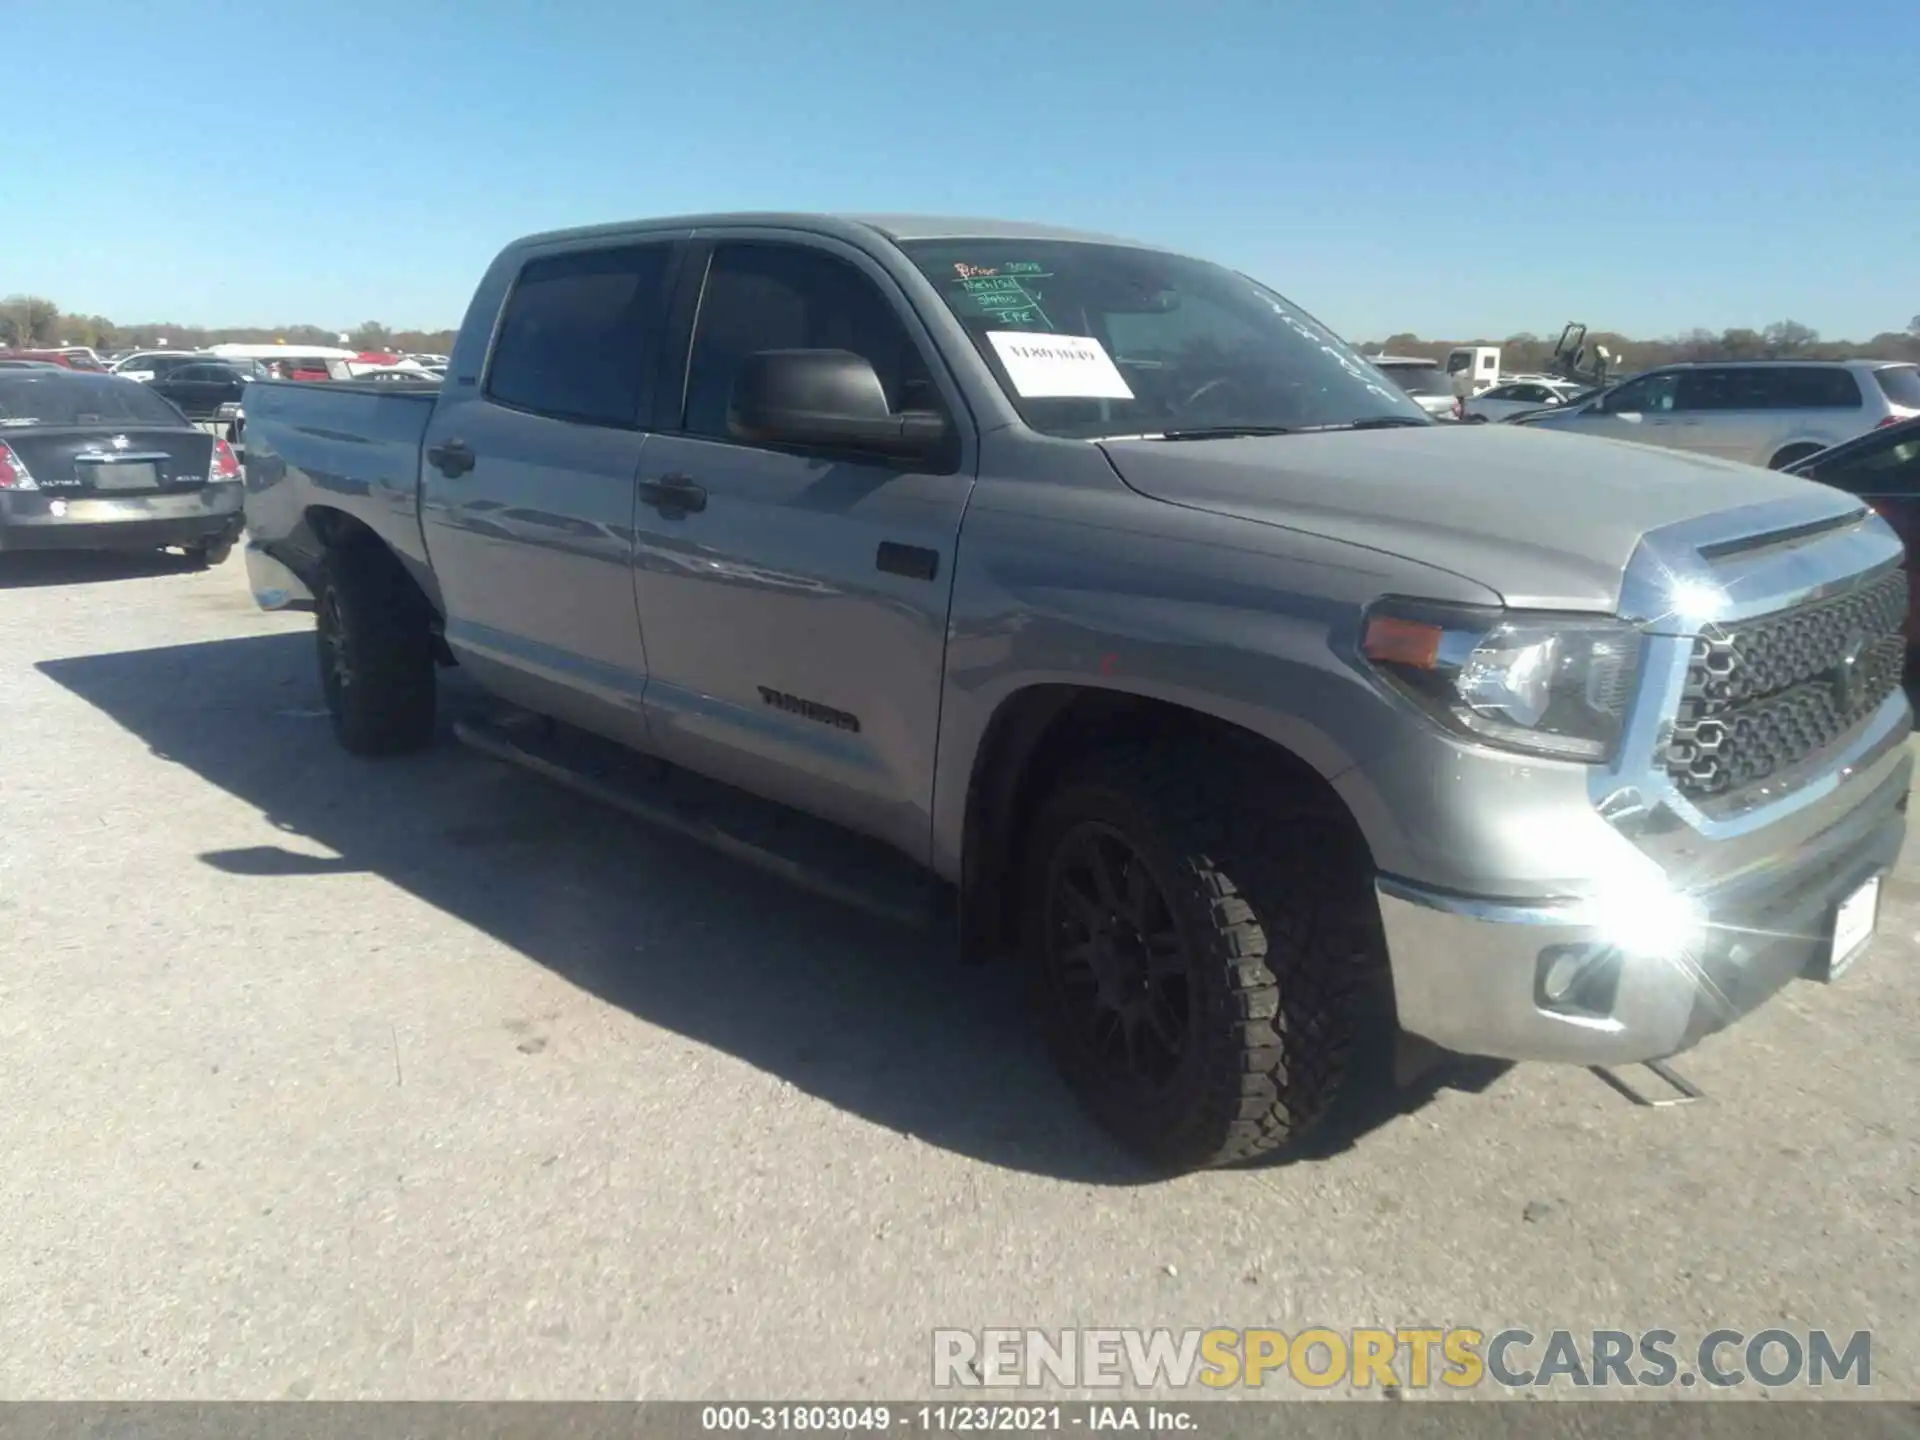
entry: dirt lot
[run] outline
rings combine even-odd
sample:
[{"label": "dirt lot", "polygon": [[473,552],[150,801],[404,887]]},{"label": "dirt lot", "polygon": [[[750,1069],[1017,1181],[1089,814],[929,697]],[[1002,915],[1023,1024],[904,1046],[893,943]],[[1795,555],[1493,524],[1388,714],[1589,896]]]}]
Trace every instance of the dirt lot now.
[{"label": "dirt lot", "polygon": [[613,816],[456,747],[377,766],[340,754],[321,719],[307,619],[256,613],[238,563],[191,575],[172,562],[0,557],[0,1154],[0,1397],[914,1396],[929,1393],[932,1328],[1016,1325],[1621,1327],[1872,1329],[1877,1393],[1920,1396],[1920,1108],[1915,861],[1889,883],[1878,950],[1831,990],[1802,985],[1680,1063],[1711,1098],[1676,1110],[1637,1109],[1582,1070],[1468,1071],[1434,1093],[1392,1098],[1290,1165],[1148,1185],[1081,1120],[1037,1051],[1006,976],[965,970],[926,943]]}]

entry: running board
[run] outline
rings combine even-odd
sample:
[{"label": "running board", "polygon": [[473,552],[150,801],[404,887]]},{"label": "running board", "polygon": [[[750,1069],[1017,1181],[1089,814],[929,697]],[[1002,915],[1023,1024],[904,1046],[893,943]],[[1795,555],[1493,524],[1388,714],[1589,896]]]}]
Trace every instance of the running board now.
[{"label": "running board", "polygon": [[1705,1093],[1662,1060],[1643,1062],[1639,1067],[1649,1071],[1667,1087],[1669,1093],[1655,1098],[1631,1085],[1607,1067],[1597,1065],[1589,1067],[1598,1078],[1637,1106],[1663,1108],[1685,1104],[1706,1098]]},{"label": "running board", "polygon": [[574,792],[754,866],[793,885],[894,922],[924,930],[952,920],[951,889],[881,843],[698,776],[603,739],[529,715],[489,721],[455,720],[453,734],[468,747],[533,773]]}]

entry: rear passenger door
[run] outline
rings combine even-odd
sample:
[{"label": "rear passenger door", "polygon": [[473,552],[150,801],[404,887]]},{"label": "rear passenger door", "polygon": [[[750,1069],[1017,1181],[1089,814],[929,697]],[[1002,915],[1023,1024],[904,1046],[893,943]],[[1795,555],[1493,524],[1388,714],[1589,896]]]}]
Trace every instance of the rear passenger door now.
[{"label": "rear passenger door", "polygon": [[1679,448],[1749,463],[1765,463],[1757,457],[1772,453],[1766,446],[1771,433],[1769,419],[1771,402],[1756,366],[1704,366],[1680,372],[1674,410],[1675,438]]},{"label": "rear passenger door", "polygon": [[[683,393],[668,402],[642,457],[634,579],[651,665],[647,704],[651,737],[658,752],[688,767],[881,838],[922,860],[928,851],[933,770],[955,549],[974,474],[972,432],[958,391],[897,285],[874,258],[838,240],[759,230],[715,241],[689,258],[681,303],[692,332]],[[749,444],[730,436],[727,419],[734,376],[748,355],[786,347],[847,349],[872,361],[894,410],[943,410],[960,436],[949,460],[930,470],[874,456]]]},{"label": "rear passenger door", "polygon": [[424,437],[421,528],[446,613],[446,640],[458,658],[492,689],[535,709],[632,743],[645,741],[642,695],[649,668],[631,582],[634,489],[666,330],[667,301],[680,251],[678,235],[583,244],[528,255],[510,285],[480,382],[449,377]]},{"label": "rear passenger door", "polygon": [[1812,366],[1783,365],[1769,368],[1770,396],[1773,420],[1766,459],[1759,463],[1771,463],[1783,450],[1794,449],[1796,458],[1810,446],[1826,447],[1852,439],[1868,428],[1869,418],[1855,373],[1838,365]]}]

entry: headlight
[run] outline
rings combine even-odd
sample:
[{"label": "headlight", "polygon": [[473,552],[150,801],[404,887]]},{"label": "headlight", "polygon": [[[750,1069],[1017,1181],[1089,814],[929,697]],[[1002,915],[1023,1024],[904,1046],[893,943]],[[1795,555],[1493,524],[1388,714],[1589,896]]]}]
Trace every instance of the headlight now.
[{"label": "headlight", "polygon": [[1534,754],[1588,762],[1610,759],[1623,731],[1638,672],[1642,641],[1639,632],[1625,622],[1603,617],[1483,610],[1388,600],[1368,613],[1361,650],[1379,674],[1449,728],[1493,746]]}]

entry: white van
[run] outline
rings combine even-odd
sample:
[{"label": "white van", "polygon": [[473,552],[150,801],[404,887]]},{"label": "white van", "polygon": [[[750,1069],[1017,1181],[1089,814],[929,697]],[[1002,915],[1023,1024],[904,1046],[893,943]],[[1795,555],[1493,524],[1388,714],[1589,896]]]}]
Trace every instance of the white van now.
[{"label": "white van", "polygon": [[1493,346],[1454,347],[1449,353],[1445,369],[1453,382],[1456,395],[1463,399],[1470,399],[1483,393],[1499,383],[1501,378],[1501,350]]},{"label": "white van", "polygon": [[281,374],[287,378],[340,380],[352,378],[351,364],[361,352],[339,348],[311,345],[255,344],[230,342],[208,346],[208,352],[223,359],[248,359],[279,366]]}]

